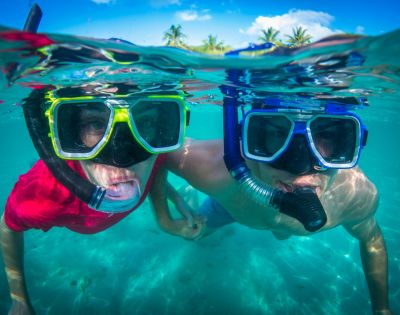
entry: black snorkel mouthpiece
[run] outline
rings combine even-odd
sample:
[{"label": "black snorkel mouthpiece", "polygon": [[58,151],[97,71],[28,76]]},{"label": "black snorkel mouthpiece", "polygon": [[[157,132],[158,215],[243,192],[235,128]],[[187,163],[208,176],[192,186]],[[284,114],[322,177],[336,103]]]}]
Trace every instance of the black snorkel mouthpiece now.
[{"label": "black snorkel mouthpiece", "polygon": [[272,200],[272,204],[279,209],[279,211],[296,219],[301,222],[307,231],[314,232],[323,227],[327,221],[327,217],[324,209],[317,195],[314,190],[308,187],[300,187],[291,192],[285,192],[279,191],[275,193]]}]

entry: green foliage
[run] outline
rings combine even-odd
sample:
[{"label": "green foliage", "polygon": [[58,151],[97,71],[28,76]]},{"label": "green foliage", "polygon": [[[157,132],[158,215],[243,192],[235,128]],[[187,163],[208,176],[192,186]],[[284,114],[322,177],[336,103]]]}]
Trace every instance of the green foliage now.
[{"label": "green foliage", "polygon": [[[207,39],[203,40],[203,44],[199,46],[189,46],[185,44],[184,40],[186,36],[182,31],[182,26],[178,24],[179,25],[171,25],[169,29],[165,31],[163,39],[166,45],[187,49],[196,52],[210,54],[222,54],[233,49],[229,45],[224,45],[224,41],[218,41],[217,36],[212,35],[208,35]],[[312,36],[307,33],[307,29],[300,26],[292,29],[292,35],[285,35],[288,39],[286,44],[277,38],[280,32],[280,31],[272,27],[268,27],[266,30],[262,30],[262,35],[258,38],[262,43],[267,42],[272,42],[278,47],[299,47],[311,43]],[[248,55],[259,55],[268,52],[269,50],[252,52]]]},{"label": "green foliage", "polygon": [[164,32],[164,35],[163,40],[165,40],[167,46],[184,47],[185,47],[185,44],[183,40],[186,36],[182,31],[182,26],[180,25],[171,25],[169,29],[168,30]]},{"label": "green foliage", "polygon": [[289,38],[288,41],[289,45],[293,47],[299,47],[311,43],[311,40],[312,36],[308,34],[306,34],[307,30],[308,29],[303,28],[301,26],[294,28],[292,31],[292,35],[285,35]]},{"label": "green foliage", "polygon": [[211,50],[207,49],[204,45],[196,46],[192,46],[190,45],[186,47],[186,48],[191,51],[206,54],[220,55],[224,54],[226,52],[233,50],[233,48],[232,47],[227,45],[222,47],[220,50]]},{"label": "green foliage", "polygon": [[223,41],[219,41],[217,40],[217,36],[214,36],[210,34],[206,40],[203,40],[203,48],[205,53],[222,53],[224,50],[224,45]]},{"label": "green foliage", "polygon": [[262,30],[262,36],[259,37],[259,40],[264,43],[268,42],[275,43],[277,42],[277,37],[280,32],[280,31],[275,29],[272,27],[268,27],[267,30]]}]

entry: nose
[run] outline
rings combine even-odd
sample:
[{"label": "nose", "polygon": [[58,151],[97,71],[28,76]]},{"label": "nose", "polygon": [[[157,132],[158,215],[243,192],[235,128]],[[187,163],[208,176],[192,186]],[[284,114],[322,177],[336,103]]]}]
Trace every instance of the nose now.
[{"label": "nose", "polygon": [[315,171],[314,166],[316,162],[315,158],[309,148],[305,135],[295,135],[291,140],[288,148],[284,154],[278,158],[275,162],[272,163],[272,166],[289,172],[295,175],[304,175]]},{"label": "nose", "polygon": [[126,123],[115,123],[114,129],[110,138],[108,142],[104,148],[100,153],[95,159],[96,162],[111,165],[118,167],[124,168],[129,167],[145,160],[151,156],[151,153],[148,152],[135,140],[129,127]]}]

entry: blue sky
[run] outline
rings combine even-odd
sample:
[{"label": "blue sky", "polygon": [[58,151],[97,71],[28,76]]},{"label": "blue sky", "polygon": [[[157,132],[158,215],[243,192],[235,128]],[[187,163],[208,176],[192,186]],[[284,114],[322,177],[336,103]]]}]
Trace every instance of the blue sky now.
[{"label": "blue sky", "polygon": [[[173,24],[181,24],[187,37],[186,42],[193,45],[199,45],[210,34],[217,36],[218,40],[235,47],[245,46],[250,42],[256,42],[262,29],[271,26],[280,30],[282,35],[290,33],[294,26],[305,26],[314,40],[337,32],[359,33],[367,35],[378,35],[400,28],[400,0],[352,0],[264,0],[260,1],[244,0],[205,0],[201,1],[183,0],[74,0],[67,1],[46,0],[37,0],[44,13],[39,32],[59,33],[102,38],[119,37],[141,45],[163,45],[163,33]],[[0,24],[8,27],[21,28],[33,0],[0,0]]]}]

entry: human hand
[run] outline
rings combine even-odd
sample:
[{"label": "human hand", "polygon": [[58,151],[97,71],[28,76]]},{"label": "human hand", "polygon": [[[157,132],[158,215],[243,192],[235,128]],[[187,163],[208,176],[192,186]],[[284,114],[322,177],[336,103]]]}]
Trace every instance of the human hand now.
[{"label": "human hand", "polygon": [[206,231],[207,226],[205,221],[203,217],[199,216],[194,216],[191,220],[187,220],[185,225],[182,227],[180,232],[181,236],[188,240],[196,240],[202,237]]},{"label": "human hand", "polygon": [[13,300],[11,308],[8,314],[9,315],[34,315],[36,314],[33,308],[30,304],[30,303],[19,301],[17,301]]}]

